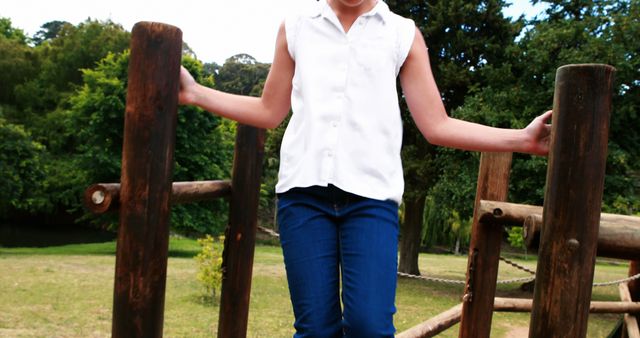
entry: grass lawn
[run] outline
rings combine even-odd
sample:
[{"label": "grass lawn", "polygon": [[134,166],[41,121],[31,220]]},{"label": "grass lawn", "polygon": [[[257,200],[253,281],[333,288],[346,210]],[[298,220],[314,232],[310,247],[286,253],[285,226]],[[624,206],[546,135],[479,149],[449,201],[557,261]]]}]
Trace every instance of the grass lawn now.
[{"label": "grass lawn", "polygon": [[[115,242],[42,248],[0,248],[0,337],[110,337],[112,298],[115,257]],[[193,239],[171,238],[164,325],[164,337],[215,337],[218,313],[217,305],[204,302],[202,288],[195,279],[196,265],[193,257],[200,249]],[[288,297],[288,292],[280,247],[259,245],[256,249],[248,337],[291,337],[293,317]],[[452,285],[401,278],[398,286],[395,324],[399,333],[459,303],[463,285]],[[423,275],[464,280],[466,256],[421,254],[420,265]],[[529,314],[496,313],[493,318],[492,337],[518,337],[528,325]],[[588,337],[606,337],[619,317],[615,315],[590,315]],[[599,263],[596,268],[596,281],[606,281],[626,277],[627,265]],[[593,288],[593,300],[618,300],[617,286]],[[519,285],[498,285],[497,297],[532,297],[527,293],[519,291]],[[501,262],[499,280],[526,276],[526,274]],[[438,337],[458,337],[457,326],[443,333]],[[518,263],[535,269],[536,261],[516,259]]]}]

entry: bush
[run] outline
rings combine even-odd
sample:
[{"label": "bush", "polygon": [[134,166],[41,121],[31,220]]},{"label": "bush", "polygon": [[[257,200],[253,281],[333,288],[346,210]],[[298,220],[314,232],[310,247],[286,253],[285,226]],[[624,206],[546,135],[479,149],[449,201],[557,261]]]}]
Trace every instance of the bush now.
[{"label": "bush", "polygon": [[[197,242],[201,247],[201,251],[195,258],[198,266],[197,279],[204,286],[206,293],[205,299],[215,300],[216,296],[216,291],[221,288],[222,274],[221,266],[222,264],[222,259],[221,250],[217,249],[214,243],[214,238],[210,235],[205,235],[207,237],[198,239]],[[217,239],[221,242],[223,242],[223,238],[222,236]]]}]

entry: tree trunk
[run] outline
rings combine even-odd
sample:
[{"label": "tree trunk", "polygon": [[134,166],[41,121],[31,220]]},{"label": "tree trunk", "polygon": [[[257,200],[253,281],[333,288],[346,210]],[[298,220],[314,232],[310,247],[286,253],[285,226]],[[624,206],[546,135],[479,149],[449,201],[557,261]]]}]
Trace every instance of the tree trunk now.
[{"label": "tree trunk", "polygon": [[422,195],[415,199],[405,201],[405,209],[404,222],[401,229],[401,237],[399,250],[400,252],[399,271],[408,274],[420,275],[418,264],[418,257],[421,240],[424,206],[426,196]]}]

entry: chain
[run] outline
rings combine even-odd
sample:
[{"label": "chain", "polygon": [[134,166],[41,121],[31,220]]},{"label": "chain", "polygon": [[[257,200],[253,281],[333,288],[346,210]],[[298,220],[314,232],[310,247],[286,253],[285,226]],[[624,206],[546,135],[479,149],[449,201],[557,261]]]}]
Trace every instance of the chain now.
[{"label": "chain", "polygon": [[398,276],[404,277],[429,281],[436,282],[451,284],[453,284],[464,285],[466,282],[462,280],[457,280],[441,278],[424,276],[416,275],[401,272],[397,271]]},{"label": "chain", "polygon": [[[501,256],[500,260],[518,269],[534,275],[529,277],[516,278],[507,280],[501,280],[497,281],[497,284],[525,283],[535,281],[535,271],[520,265],[506,258]],[[458,285],[467,283],[466,281],[424,276],[422,276],[398,272],[398,276],[429,281],[450,284],[454,284]],[[640,279],[640,273],[623,279],[606,282],[593,283],[593,287],[609,286],[636,280]],[[281,236],[275,231],[266,227],[258,226],[257,229],[275,238],[279,238]]]},{"label": "chain", "polygon": [[624,283],[635,280],[640,279],[640,273],[633,276],[628,277],[624,279],[621,279],[608,282],[594,283],[593,284],[594,287],[606,286],[615,285],[619,284]]},{"label": "chain", "polygon": [[535,271],[531,270],[530,269],[520,265],[504,257],[500,256],[500,258],[499,259],[508,264],[516,268],[529,273],[533,275],[535,275]]}]

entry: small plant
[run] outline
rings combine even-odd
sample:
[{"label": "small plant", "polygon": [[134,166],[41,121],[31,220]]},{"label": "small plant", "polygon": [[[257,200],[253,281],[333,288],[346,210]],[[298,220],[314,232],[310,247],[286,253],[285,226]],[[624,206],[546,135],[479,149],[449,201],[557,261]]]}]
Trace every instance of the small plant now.
[{"label": "small plant", "polygon": [[[204,286],[206,293],[208,299],[210,296],[212,301],[216,299],[216,291],[221,288],[222,273],[221,269],[222,261],[222,256],[220,250],[218,250],[214,244],[214,239],[211,235],[207,235],[206,237],[198,239],[197,242],[201,247],[201,251],[195,258],[198,266],[197,279]],[[224,237],[217,238],[222,241]]]},{"label": "small plant", "polygon": [[524,242],[524,240],[521,227],[511,227],[508,232],[508,241],[512,247],[526,249]]}]

